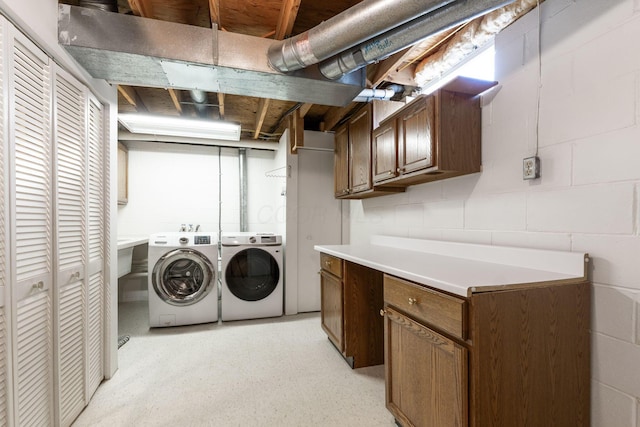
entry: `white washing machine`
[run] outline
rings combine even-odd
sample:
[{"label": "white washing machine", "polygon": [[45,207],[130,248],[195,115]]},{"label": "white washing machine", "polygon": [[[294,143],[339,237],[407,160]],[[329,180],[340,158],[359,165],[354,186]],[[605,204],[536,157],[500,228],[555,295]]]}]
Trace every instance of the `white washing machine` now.
[{"label": "white washing machine", "polygon": [[222,321],[282,316],[283,312],[284,286],[283,252],[282,237],[274,234],[245,232],[231,233],[226,232],[221,235],[221,316]]},{"label": "white washing machine", "polygon": [[149,321],[151,327],[163,327],[218,322],[218,290],[217,281],[218,249],[216,233],[196,232],[170,232],[154,234],[149,237],[148,264]]}]

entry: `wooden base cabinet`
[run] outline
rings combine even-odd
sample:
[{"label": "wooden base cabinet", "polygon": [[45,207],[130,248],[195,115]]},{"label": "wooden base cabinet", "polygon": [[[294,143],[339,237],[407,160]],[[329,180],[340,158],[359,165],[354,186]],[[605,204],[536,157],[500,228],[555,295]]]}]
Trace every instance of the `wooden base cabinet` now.
[{"label": "wooden base cabinet", "polygon": [[352,368],[357,368],[382,364],[384,360],[383,345],[383,322],[378,313],[383,304],[382,291],[383,274],[381,272],[322,253],[321,258],[321,324],[328,337]]},{"label": "wooden base cabinet", "polygon": [[[431,426],[435,427],[450,426],[468,426],[467,411],[468,381],[467,364],[468,350],[463,346],[402,314],[389,307],[386,311],[386,379],[386,396],[387,406],[402,425]],[[424,404],[431,401],[431,405]]]},{"label": "wooden base cabinet", "polygon": [[590,423],[590,325],[590,283],[582,280],[509,286],[490,291],[473,293],[466,298],[449,295],[427,287],[385,275],[384,288],[386,402],[388,408],[401,426],[432,427],[466,426],[475,427],[550,426],[565,427],[587,427]]}]

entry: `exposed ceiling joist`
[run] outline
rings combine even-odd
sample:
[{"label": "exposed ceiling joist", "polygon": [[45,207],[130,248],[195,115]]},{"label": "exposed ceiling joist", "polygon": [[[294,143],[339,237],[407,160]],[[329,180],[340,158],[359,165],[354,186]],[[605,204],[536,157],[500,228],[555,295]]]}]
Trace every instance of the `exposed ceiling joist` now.
[{"label": "exposed ceiling joist", "polygon": [[180,104],[179,96],[178,92],[174,89],[169,88],[168,91],[172,100],[173,103],[177,111],[181,114],[183,113],[181,102]]},{"label": "exposed ceiling joist", "polygon": [[309,111],[313,106],[313,104],[308,103],[304,103],[299,109],[299,111],[300,117],[304,117]]},{"label": "exposed ceiling joist", "polygon": [[131,105],[135,107],[138,112],[147,112],[148,110],[141,97],[133,87],[121,85],[118,85],[118,90],[121,94]]},{"label": "exposed ceiling joist", "polygon": [[259,137],[269,105],[271,100],[266,98],[261,98],[259,102],[258,107],[256,114],[255,131],[252,139],[256,139]]},{"label": "exposed ceiling joist", "polygon": [[224,93],[218,92],[217,95],[218,99],[219,113],[221,119],[223,119],[225,115],[225,97]]},{"label": "exposed ceiling joist", "polygon": [[277,25],[274,38],[278,41],[290,36],[300,7],[301,0],[283,0]]},{"label": "exposed ceiling joist", "polygon": [[370,80],[371,80],[372,87],[377,88],[383,81],[387,80],[388,76],[392,73],[396,71],[403,63],[406,58],[411,55],[412,48],[407,48],[401,51],[378,63],[376,71],[374,75]]},{"label": "exposed ceiling joist", "polygon": [[359,103],[351,103],[344,107],[330,109],[324,117],[324,130],[328,131],[334,129],[340,121],[358,107]]},{"label": "exposed ceiling joist", "polygon": [[151,2],[147,0],[128,0],[130,7],[134,14],[139,16],[146,17],[152,17],[154,16],[153,12],[153,8]]},{"label": "exposed ceiling joist", "polygon": [[219,0],[209,0],[209,6],[211,21],[212,23],[217,25],[218,28],[222,30],[220,13]]}]

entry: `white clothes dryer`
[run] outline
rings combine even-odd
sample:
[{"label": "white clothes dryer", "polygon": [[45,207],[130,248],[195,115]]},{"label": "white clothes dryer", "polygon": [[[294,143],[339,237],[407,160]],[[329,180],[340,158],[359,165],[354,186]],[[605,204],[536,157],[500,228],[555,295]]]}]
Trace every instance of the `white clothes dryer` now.
[{"label": "white clothes dryer", "polygon": [[273,234],[244,232],[230,233],[226,232],[221,234],[221,317],[222,321],[260,318],[282,316],[283,312],[284,286],[283,251],[282,236]]},{"label": "white clothes dryer", "polygon": [[218,322],[218,289],[217,282],[218,248],[216,233],[196,232],[170,232],[151,235],[149,239],[148,262],[148,286],[150,327],[163,327]]}]

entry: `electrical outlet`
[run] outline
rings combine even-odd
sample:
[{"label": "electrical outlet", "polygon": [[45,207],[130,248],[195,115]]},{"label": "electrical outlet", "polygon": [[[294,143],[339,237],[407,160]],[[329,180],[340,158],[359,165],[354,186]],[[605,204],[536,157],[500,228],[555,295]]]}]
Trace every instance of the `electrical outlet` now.
[{"label": "electrical outlet", "polygon": [[535,179],[540,177],[540,159],[536,155],[532,157],[528,157],[523,160],[523,179],[526,180]]}]

